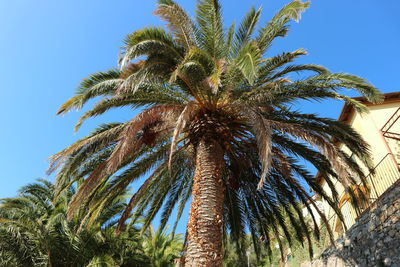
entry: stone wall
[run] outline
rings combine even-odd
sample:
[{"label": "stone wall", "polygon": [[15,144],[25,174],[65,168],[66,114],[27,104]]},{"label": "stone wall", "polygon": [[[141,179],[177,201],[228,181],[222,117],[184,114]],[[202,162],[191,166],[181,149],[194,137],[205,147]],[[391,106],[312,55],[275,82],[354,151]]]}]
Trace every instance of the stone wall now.
[{"label": "stone wall", "polygon": [[370,210],[361,216],[358,220],[346,233],[344,237],[336,241],[336,248],[332,246],[325,250],[318,259],[312,262],[304,263],[300,267],[326,267],[357,266],[361,267],[368,266],[400,266],[400,183],[398,182],[385,192],[376,202],[371,205]]}]

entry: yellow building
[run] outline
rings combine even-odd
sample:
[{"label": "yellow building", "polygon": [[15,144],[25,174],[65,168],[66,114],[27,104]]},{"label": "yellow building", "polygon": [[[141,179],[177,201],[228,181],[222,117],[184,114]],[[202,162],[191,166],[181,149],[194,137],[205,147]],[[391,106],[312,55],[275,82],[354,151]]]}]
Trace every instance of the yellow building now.
[{"label": "yellow building", "polygon": [[[345,104],[339,118],[339,120],[351,125],[369,144],[371,149],[375,173],[374,175],[367,173],[367,182],[370,188],[370,192],[367,196],[367,202],[363,204],[361,208],[356,210],[351,204],[349,198],[345,193],[343,187],[340,183],[336,183],[335,186],[340,197],[340,201],[339,205],[345,218],[345,223],[348,228],[354,224],[359,216],[368,211],[369,205],[375,201],[390,187],[397,182],[399,182],[400,174],[399,170],[400,156],[400,92],[396,92],[386,94],[383,102],[379,104],[373,104],[369,103],[363,98],[355,98],[367,106],[369,112],[361,114],[355,110],[352,106]],[[343,234],[343,223],[339,220],[330,207],[325,201],[322,201],[322,205],[331,227],[334,233],[336,239]],[[323,177],[317,176],[319,180],[326,192],[330,192],[329,187],[324,181]],[[338,144],[343,151],[350,152],[343,145]]]}]

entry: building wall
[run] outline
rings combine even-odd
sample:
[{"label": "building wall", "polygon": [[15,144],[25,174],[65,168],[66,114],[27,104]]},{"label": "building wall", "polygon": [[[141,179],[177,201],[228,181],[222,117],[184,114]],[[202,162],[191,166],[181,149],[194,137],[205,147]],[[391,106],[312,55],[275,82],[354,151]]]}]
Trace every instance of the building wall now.
[{"label": "building wall", "polygon": [[[371,106],[370,108],[371,112],[370,115],[371,117],[378,129],[381,129],[384,125],[386,121],[390,119],[390,118],[396,111],[399,107],[400,103],[389,103],[391,104],[386,104],[375,106]],[[400,150],[399,141],[393,139],[387,138],[385,139],[387,140],[389,147],[390,151],[393,153],[397,162],[400,163]],[[400,133],[400,119],[390,128],[390,132]]]},{"label": "building wall", "polygon": [[[384,173],[392,173],[396,176],[399,172],[397,168],[397,163],[400,162],[400,149],[399,142],[395,140],[384,138],[381,133],[381,129],[400,106],[400,102],[368,106],[370,112],[362,114],[354,111],[347,123],[351,125],[363,138],[370,146],[374,166],[378,165],[384,159],[384,164],[380,164],[379,175],[375,175],[372,182],[377,189],[375,193],[370,196],[371,201],[377,198],[390,185],[388,181],[385,181]],[[339,237],[342,233],[343,227],[330,207],[327,202],[323,201],[323,209],[327,215],[333,230],[336,229],[335,238]],[[349,227],[354,223],[357,216],[356,212],[350,203],[345,203],[342,208],[342,212],[346,215],[345,220],[346,226]],[[344,188],[339,182],[335,182],[335,187],[340,197],[344,195]],[[400,119],[389,131],[400,133]],[[326,192],[331,192],[328,185],[325,182],[323,186]],[[351,152],[346,147],[340,146],[341,149],[350,155]],[[367,168],[364,168],[366,176],[369,174]]]}]

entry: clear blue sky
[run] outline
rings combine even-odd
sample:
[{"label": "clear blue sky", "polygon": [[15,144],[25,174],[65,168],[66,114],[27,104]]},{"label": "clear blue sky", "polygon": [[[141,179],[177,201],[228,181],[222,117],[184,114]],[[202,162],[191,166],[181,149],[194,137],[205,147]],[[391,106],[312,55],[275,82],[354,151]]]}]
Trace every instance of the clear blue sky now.
[{"label": "clear blue sky", "polygon": [[[135,115],[132,111],[123,109],[95,119],[85,124],[77,135],[72,132],[74,124],[81,113],[73,112],[63,117],[55,117],[58,106],[72,96],[80,80],[91,73],[116,66],[118,52],[124,37],[129,33],[144,26],[161,24],[159,19],[152,15],[156,1],[107,0],[2,0],[0,4],[0,86],[1,93],[0,112],[0,198],[14,196],[19,187],[39,177],[46,177],[44,173],[48,165],[47,158],[89,132],[97,123],[109,121],[124,121]],[[333,1],[313,0],[310,8],[304,13],[300,24],[294,23],[288,37],[275,42],[270,54],[304,47],[310,53],[301,62],[322,64],[333,71],[348,72],[365,77],[384,92],[400,90],[399,67],[400,22],[398,18],[399,0],[337,0]],[[253,0],[249,1],[229,0],[221,0],[226,24],[234,20],[239,21],[251,5],[262,6],[264,11],[261,21],[265,22],[281,7],[289,0]],[[332,102],[320,104],[302,104],[299,108],[325,116],[337,118],[342,105]],[[195,1],[177,1],[193,14]]]}]

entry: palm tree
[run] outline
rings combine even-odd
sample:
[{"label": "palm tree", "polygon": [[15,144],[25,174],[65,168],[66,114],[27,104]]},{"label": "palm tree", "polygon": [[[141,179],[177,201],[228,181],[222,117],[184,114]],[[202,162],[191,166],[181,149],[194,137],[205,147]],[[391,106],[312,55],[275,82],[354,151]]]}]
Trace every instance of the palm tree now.
[{"label": "palm tree", "polygon": [[146,254],[150,260],[151,266],[156,267],[171,267],[175,266],[174,260],[179,258],[182,247],[182,241],[181,235],[166,234],[166,229],[160,229],[156,232],[151,226],[144,232],[143,247]]},{"label": "palm tree", "polygon": [[[248,228],[256,247],[265,242],[281,228],[290,243],[291,238],[287,231],[287,224],[292,224],[296,230],[296,239],[310,241],[310,230],[306,227],[299,204],[316,207],[306,189],[305,184],[328,201],[341,217],[337,204],[337,194],[332,181],[338,180],[348,188],[359,177],[363,178],[362,167],[335,146],[335,142],[341,142],[353,152],[365,166],[370,167],[368,146],[352,128],[340,122],[297,111],[290,107],[298,100],[320,101],[326,99],[338,99],[349,103],[359,110],[366,110],[363,105],[341,93],[341,89],[355,89],[372,102],[381,101],[381,95],[376,88],[360,77],[343,73],[332,73],[322,66],[309,64],[291,64],[296,58],[306,55],[306,51],[301,49],[272,56],[266,55],[274,39],[288,34],[290,20],[298,21],[302,12],[309,6],[309,2],[294,1],[285,6],[267,23],[256,31],[261,9],[250,9],[238,26],[234,24],[225,29],[218,0],[198,0],[195,21],[173,0],[159,0],[155,13],[167,22],[167,29],[160,27],[147,27],[127,35],[119,63],[121,68],[93,74],[83,81],[75,96],[62,105],[58,114],[64,114],[73,109],[80,109],[91,99],[100,97],[100,101],[79,120],[76,129],[88,118],[100,115],[113,108],[122,107],[141,108],[141,112],[127,122],[102,125],[91,134],[53,156],[49,172],[59,169],[57,183],[62,189],[84,177],[84,182],[72,200],[69,211],[70,218],[90,202],[89,214],[105,204],[134,181],[145,177],[141,186],[132,197],[119,222],[119,230],[123,231],[126,220],[134,221],[144,214],[146,228],[157,213],[161,212],[161,227],[166,224],[171,213],[177,204],[177,221],[181,216],[186,203],[191,198],[190,214],[187,227],[186,266],[221,266],[223,257],[223,232],[230,232],[232,237],[240,244]],[[303,159],[311,163],[324,176],[332,191],[332,196],[324,192],[311,174],[298,162]],[[109,180],[113,185],[98,201],[94,201],[98,186]],[[238,245],[238,253],[244,256],[245,251]],[[315,232],[318,236],[318,228],[314,220]],[[287,214],[289,220],[284,220],[283,214]]]},{"label": "palm tree", "polygon": [[70,189],[58,197],[57,201],[53,201],[55,191],[53,185],[45,180],[39,180],[38,183],[30,184],[22,188],[18,197],[14,198],[3,199],[0,208],[0,266],[7,266],[88,266],[150,266],[142,248],[138,230],[131,228],[119,238],[115,237],[112,220],[124,207],[123,198],[117,198],[105,208],[90,227],[79,229],[79,225],[76,220],[68,222],[66,218],[67,205],[73,193]]}]

